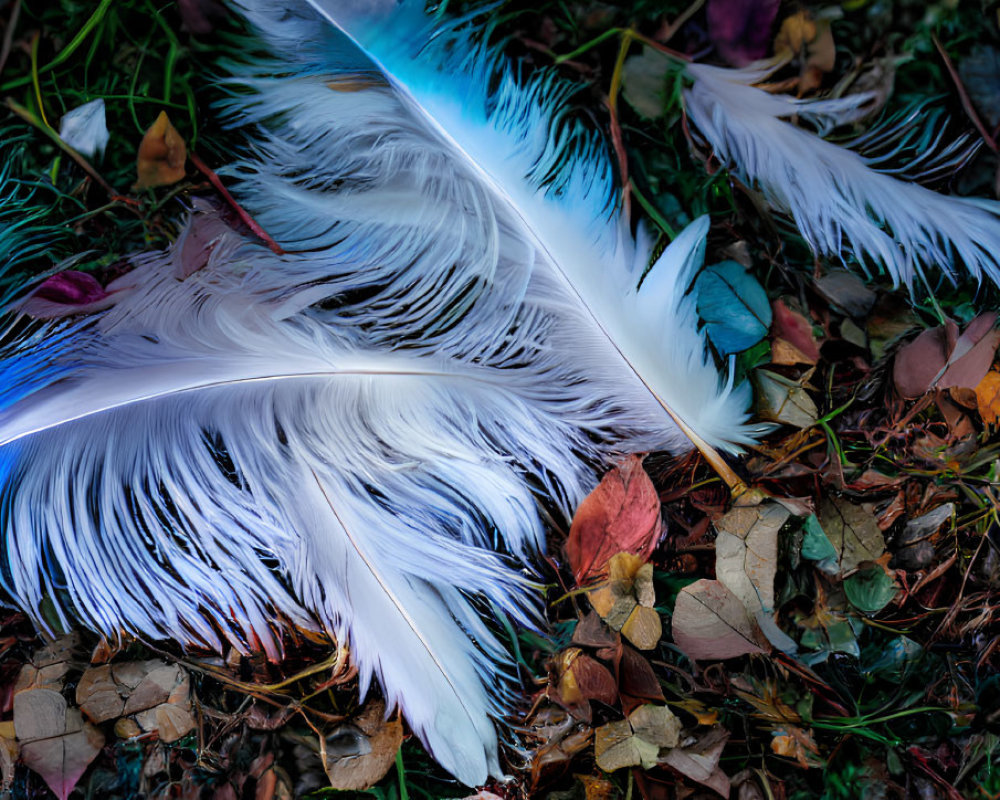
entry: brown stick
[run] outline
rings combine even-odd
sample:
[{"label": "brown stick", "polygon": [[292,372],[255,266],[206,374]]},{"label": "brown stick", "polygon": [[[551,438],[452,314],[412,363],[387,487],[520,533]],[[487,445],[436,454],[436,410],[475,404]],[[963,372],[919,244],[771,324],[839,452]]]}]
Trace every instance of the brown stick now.
[{"label": "brown stick", "polygon": [[994,152],[998,152],[998,146],[996,140],[987,130],[974,107],[966,89],[951,60],[937,36],[932,33],[932,39],[957,90],[964,110],[980,134],[987,146]]},{"label": "brown stick", "polygon": [[210,168],[205,163],[194,151],[188,153],[188,157],[197,169],[205,175],[215,189],[220,192],[229,205],[234,209],[244,223],[277,255],[284,255],[286,251],[281,248],[275,241],[250,215],[235,199],[224,185],[216,173]]}]

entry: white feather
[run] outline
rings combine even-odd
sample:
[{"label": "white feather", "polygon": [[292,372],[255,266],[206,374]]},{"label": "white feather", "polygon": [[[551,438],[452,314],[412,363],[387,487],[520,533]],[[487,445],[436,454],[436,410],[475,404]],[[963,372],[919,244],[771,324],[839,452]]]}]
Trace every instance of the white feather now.
[{"label": "white feather", "polygon": [[[568,88],[549,74],[526,84],[506,66],[494,62],[465,30],[426,32],[427,22],[411,1],[382,15],[379,4],[273,3],[248,0],[239,4],[284,66],[283,78],[267,63],[243,68],[232,81],[231,113],[240,124],[253,123],[254,157],[236,170],[242,182],[237,194],[285,248],[312,252],[302,263],[345,297],[336,315],[362,327],[373,343],[402,342],[487,366],[529,370],[565,399],[567,387],[576,387],[575,407],[614,409],[612,431],[628,449],[689,449],[688,434],[730,451],[753,438],[745,417],[749,389],[721,381],[696,326],[695,298],[687,291],[701,253],[708,220],[701,220],[663,256],[637,292],[652,246],[643,235],[636,241],[615,209],[613,170],[601,140],[567,115]],[[365,49],[354,50],[342,27]],[[682,434],[671,416],[688,429]]]},{"label": "white feather", "polygon": [[113,308],[77,322],[50,323],[10,344],[13,356],[0,361],[0,382],[22,388],[0,397],[0,529],[3,533],[3,588],[43,627],[46,605],[64,622],[72,615],[110,637],[122,630],[220,647],[217,629],[240,650],[260,644],[276,658],[279,618],[327,631],[351,646],[363,692],[374,676],[443,766],[470,785],[500,773],[494,719],[503,712],[508,655],[473,607],[477,598],[522,624],[532,624],[530,585],[515,569],[542,546],[542,530],[529,481],[567,507],[579,501],[594,479],[585,461],[598,458],[598,449],[574,421],[555,414],[520,375],[423,355],[370,351],[349,332],[313,318],[301,304],[315,295],[312,287],[283,280],[286,265],[294,272],[298,258],[280,259],[262,246],[245,241],[202,213],[192,224],[214,232],[208,265],[178,281],[177,264],[193,228],[167,253],[144,256]]},{"label": "white feather", "polygon": [[966,270],[977,279],[985,277],[1000,283],[1000,203],[982,199],[943,195],[874,170],[866,158],[795,126],[787,118],[796,115],[812,120],[822,130],[852,119],[851,102],[860,107],[869,101],[866,95],[832,101],[802,101],[765,92],[751,85],[767,73],[758,68],[730,69],[691,63],[685,68],[694,83],[684,93],[685,107],[692,123],[719,156],[746,185],[759,189],[776,210],[789,214],[810,246],[819,254],[838,256],[845,252],[865,268],[884,266],[895,283],[911,284],[930,267],[937,267],[953,282]]}]

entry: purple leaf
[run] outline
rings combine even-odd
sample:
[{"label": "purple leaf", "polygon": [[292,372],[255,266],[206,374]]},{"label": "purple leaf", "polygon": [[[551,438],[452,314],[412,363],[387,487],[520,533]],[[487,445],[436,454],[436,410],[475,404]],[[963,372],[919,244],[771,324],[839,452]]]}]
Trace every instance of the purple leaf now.
[{"label": "purple leaf", "polygon": [[781,0],[708,0],[707,15],[709,34],[719,53],[726,61],[735,66],[743,66],[767,55],[772,38],[772,28]]}]

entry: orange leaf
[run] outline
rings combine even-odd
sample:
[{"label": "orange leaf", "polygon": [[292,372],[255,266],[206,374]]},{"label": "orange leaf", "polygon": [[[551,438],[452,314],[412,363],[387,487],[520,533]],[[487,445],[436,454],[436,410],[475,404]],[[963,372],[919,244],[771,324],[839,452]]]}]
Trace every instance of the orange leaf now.
[{"label": "orange leaf", "polygon": [[578,584],[582,585],[607,573],[608,563],[616,553],[625,552],[637,554],[645,562],[655,548],[661,530],[660,503],[656,490],[642,467],[641,459],[632,455],[624,464],[611,470],[596,488],[580,505],[574,518],[565,548],[568,559]]},{"label": "orange leaf", "polygon": [[137,180],[132,188],[138,190],[173,184],[182,179],[185,175],[186,145],[183,139],[171,123],[165,111],[161,111],[154,123],[147,130],[139,147],[137,161]]},{"label": "orange leaf", "polygon": [[982,420],[985,424],[995,425],[1000,423],[1000,372],[991,369],[983,378],[975,388],[975,394],[979,412]]}]

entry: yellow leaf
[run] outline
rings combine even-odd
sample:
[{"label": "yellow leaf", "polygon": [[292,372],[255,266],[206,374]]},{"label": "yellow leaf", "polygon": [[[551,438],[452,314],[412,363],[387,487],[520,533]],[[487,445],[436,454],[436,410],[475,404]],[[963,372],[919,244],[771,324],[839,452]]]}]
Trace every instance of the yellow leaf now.
[{"label": "yellow leaf", "polygon": [[640,650],[653,650],[657,645],[662,635],[662,623],[659,615],[653,608],[637,605],[633,609],[621,629],[621,634]]},{"label": "yellow leaf", "polygon": [[185,175],[186,145],[183,139],[171,123],[165,111],[161,111],[158,117],[146,132],[139,147],[137,161],[137,180],[132,189],[138,190],[173,184],[182,179]]},{"label": "yellow leaf", "polygon": [[975,392],[978,409],[982,420],[985,424],[994,425],[1000,423],[1000,372],[991,369],[975,388]]},{"label": "yellow leaf", "polygon": [[798,90],[800,95],[819,87],[823,74],[829,72],[834,68],[836,60],[836,50],[829,19],[814,19],[808,11],[801,11],[786,18],[783,22],[774,43],[775,55],[790,58],[799,58],[801,62],[800,78]]}]

